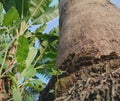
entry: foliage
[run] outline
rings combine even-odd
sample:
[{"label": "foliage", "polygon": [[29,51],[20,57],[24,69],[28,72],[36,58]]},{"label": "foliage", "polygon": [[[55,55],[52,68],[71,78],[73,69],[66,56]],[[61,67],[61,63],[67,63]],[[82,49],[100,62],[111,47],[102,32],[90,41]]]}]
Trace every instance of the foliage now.
[{"label": "foliage", "polygon": [[[6,77],[10,85],[7,85],[6,93],[4,97],[4,100],[10,99],[14,99],[14,101],[24,101],[25,98],[31,101],[32,101],[32,99],[27,90],[27,88],[33,89],[33,90],[37,91],[41,91],[45,86],[45,84],[36,77],[36,73],[40,73],[48,75],[49,74],[58,75],[57,72],[55,74],[54,66],[55,66],[58,37],[58,28],[56,28],[49,33],[50,34],[43,33],[46,27],[46,22],[56,17],[57,13],[57,8],[53,7],[48,7],[51,2],[51,0],[0,0],[0,77],[3,81],[3,83]],[[41,26],[34,32],[32,32],[28,29],[35,24],[41,24]],[[9,96],[12,95],[13,97]]]}]

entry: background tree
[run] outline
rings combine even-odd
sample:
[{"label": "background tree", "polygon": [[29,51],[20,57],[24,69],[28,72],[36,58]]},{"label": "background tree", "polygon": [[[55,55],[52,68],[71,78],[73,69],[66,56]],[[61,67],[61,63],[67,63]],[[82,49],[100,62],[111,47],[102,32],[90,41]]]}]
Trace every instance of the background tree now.
[{"label": "background tree", "polygon": [[48,86],[41,95],[42,99],[42,100],[39,101],[54,101],[49,99],[49,95],[48,98],[43,96],[45,95],[43,94],[48,95],[47,90],[51,89],[52,83],[56,82],[55,87],[56,94],[55,95],[56,98],[55,101],[95,101],[93,100],[100,101],[119,101],[120,99],[120,84],[119,80],[120,74],[120,56],[119,58],[120,52],[120,19],[119,21],[120,15],[120,10],[112,4],[111,4],[109,0],[59,0],[60,25],[60,33],[59,46],[56,67],[57,69],[61,69],[65,71],[62,75],[58,76],[57,82],[53,81],[55,77],[52,78]]}]

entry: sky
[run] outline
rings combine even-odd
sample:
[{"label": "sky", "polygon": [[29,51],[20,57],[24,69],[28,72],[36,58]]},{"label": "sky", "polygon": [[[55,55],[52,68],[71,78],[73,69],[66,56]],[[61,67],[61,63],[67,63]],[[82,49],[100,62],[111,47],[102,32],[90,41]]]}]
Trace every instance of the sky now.
[{"label": "sky", "polygon": [[111,2],[112,3],[116,5],[118,7],[120,7],[120,0],[110,0]]},{"label": "sky", "polygon": [[52,3],[53,5],[58,4],[58,0],[53,0]]},{"label": "sky", "polygon": [[[59,25],[59,16],[57,17],[51,21],[50,20],[47,24],[47,26],[45,30],[46,33],[49,33],[49,31]],[[58,0],[53,0],[52,3],[52,5],[54,5],[58,4]]]}]

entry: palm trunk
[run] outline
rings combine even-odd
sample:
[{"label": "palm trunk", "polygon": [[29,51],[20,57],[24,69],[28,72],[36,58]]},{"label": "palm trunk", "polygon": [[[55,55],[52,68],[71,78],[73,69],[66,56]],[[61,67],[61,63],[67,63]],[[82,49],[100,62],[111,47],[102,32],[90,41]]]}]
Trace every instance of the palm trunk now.
[{"label": "palm trunk", "polygon": [[57,61],[57,67],[58,69],[63,62],[64,62],[65,58],[67,58],[69,54],[73,53],[78,54],[82,56],[85,55],[89,55],[97,57],[99,57],[102,55],[107,55],[114,51],[115,52],[119,54],[120,54],[120,10],[114,6],[107,0],[69,0],[71,1],[65,0],[60,0],[59,6],[60,10],[60,32],[59,49]]},{"label": "palm trunk", "polygon": [[[55,84],[56,96],[55,101],[120,101],[120,56],[119,58],[120,52],[120,10],[109,2],[109,0],[59,0],[60,22],[60,34],[58,54],[57,59],[56,68],[59,69],[57,68],[64,70],[65,72],[64,74],[60,75],[56,85]],[[46,97],[45,101],[53,101]],[[45,98],[44,95],[42,95],[42,98]],[[48,87],[46,88],[50,88],[52,84]]]}]

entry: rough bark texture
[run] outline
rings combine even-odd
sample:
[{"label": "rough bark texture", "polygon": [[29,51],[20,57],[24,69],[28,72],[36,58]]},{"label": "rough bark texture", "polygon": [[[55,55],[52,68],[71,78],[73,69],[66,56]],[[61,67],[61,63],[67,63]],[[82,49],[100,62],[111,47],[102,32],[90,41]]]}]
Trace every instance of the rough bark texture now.
[{"label": "rough bark texture", "polygon": [[[102,55],[101,58],[87,57],[79,57],[78,55],[73,57],[69,57],[65,62],[65,63],[64,67],[68,67],[65,74],[60,77],[58,83],[57,83],[55,88],[56,92],[56,99],[53,101],[120,101],[120,58],[116,53],[112,53],[109,55]],[[49,99],[48,101],[50,101]]]},{"label": "rough bark texture", "polygon": [[[53,101],[49,99],[49,97],[44,95],[49,95],[51,94],[47,91],[51,88],[55,88],[56,92],[55,100],[54,101],[120,101],[120,9],[116,7],[109,2],[109,0],[59,0],[60,16],[60,32],[59,47],[56,66],[57,70],[59,68],[66,71],[65,72],[65,73],[59,76],[56,84],[54,84],[56,80],[54,82],[52,79],[46,89],[42,92],[41,97],[42,99],[39,101]],[[55,87],[53,86],[51,85],[55,85]]]},{"label": "rough bark texture", "polygon": [[97,57],[98,57],[101,55],[107,55],[114,51],[120,54],[120,10],[109,2],[108,0],[59,0],[60,16],[60,32],[59,49],[58,54],[57,63],[56,67],[59,68],[62,63],[63,63],[65,58],[68,57],[69,54],[75,52],[73,53],[84,55],[91,55]]}]

